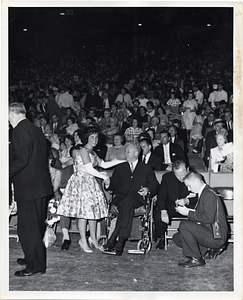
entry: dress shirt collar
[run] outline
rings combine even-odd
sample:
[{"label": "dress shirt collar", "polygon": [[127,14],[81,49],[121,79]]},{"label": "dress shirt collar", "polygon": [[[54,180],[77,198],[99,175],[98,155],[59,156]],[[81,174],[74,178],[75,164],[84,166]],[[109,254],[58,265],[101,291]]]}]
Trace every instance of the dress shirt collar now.
[{"label": "dress shirt collar", "polygon": [[207,184],[203,184],[203,185],[199,191],[198,194],[198,200],[200,197],[202,192],[206,185]]},{"label": "dress shirt collar", "polygon": [[129,166],[131,166],[131,163],[133,164],[133,169],[134,171],[138,162],[138,158],[136,161],[132,162],[130,162],[129,161]]}]

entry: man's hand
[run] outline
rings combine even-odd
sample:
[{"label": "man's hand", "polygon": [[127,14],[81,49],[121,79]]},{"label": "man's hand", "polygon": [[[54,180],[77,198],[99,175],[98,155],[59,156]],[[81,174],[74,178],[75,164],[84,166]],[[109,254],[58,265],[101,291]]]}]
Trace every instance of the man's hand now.
[{"label": "man's hand", "polygon": [[187,216],[188,216],[189,210],[186,206],[179,206],[175,207],[175,210],[182,215]]},{"label": "man's hand", "polygon": [[138,195],[139,194],[144,197],[148,194],[149,190],[147,187],[140,187],[142,188],[138,191]]},{"label": "man's hand", "polygon": [[104,177],[104,183],[106,188],[108,188],[110,184],[110,179],[108,175],[105,179]]},{"label": "man's hand", "polygon": [[161,213],[161,218],[162,222],[166,223],[167,225],[169,222],[169,218],[168,214],[166,210],[162,210]]},{"label": "man's hand", "polygon": [[189,204],[189,199],[185,198],[181,198],[183,199],[177,199],[175,202],[176,206],[184,206]]}]

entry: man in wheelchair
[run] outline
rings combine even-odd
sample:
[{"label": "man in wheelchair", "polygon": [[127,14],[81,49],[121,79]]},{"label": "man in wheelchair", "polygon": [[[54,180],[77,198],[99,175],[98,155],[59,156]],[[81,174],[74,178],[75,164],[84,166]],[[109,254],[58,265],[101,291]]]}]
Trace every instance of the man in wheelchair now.
[{"label": "man in wheelchair", "polygon": [[126,145],[125,153],[127,162],[125,162],[117,166],[114,171],[111,178],[105,182],[105,189],[112,191],[115,195],[112,204],[116,205],[119,212],[115,229],[105,245],[103,247],[105,254],[118,255],[118,256],[122,255],[126,240],[130,237],[134,213],[134,209],[142,206],[146,204],[146,196],[149,195],[152,197],[158,192],[159,184],[151,167],[140,161],[137,160],[141,149],[138,143],[130,143]]}]

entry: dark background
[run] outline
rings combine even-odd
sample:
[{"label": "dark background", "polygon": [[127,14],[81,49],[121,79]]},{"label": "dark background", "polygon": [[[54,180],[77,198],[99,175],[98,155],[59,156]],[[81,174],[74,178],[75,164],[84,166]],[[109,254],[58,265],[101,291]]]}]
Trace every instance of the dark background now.
[{"label": "dark background", "polygon": [[[216,8],[212,7],[204,8],[195,8],[141,7],[109,7],[105,8],[91,7],[73,7],[59,8],[45,7],[39,8],[11,7],[9,10],[9,49],[10,59],[19,60],[30,56],[41,57],[47,55],[54,58],[59,58],[67,52],[74,54],[78,54],[82,51],[88,51],[90,47],[96,47],[100,45],[115,45],[119,47],[123,47],[125,51],[130,52],[134,54],[134,51],[144,51],[146,46],[153,47],[163,47],[167,49],[175,47],[190,47],[198,51],[202,50],[209,44],[218,41],[225,47],[232,48],[233,42],[233,8]],[[137,23],[142,23],[143,26],[139,27]],[[22,31],[25,27],[29,31]],[[59,15],[64,12],[64,16]],[[210,28],[206,25],[211,24]]]}]

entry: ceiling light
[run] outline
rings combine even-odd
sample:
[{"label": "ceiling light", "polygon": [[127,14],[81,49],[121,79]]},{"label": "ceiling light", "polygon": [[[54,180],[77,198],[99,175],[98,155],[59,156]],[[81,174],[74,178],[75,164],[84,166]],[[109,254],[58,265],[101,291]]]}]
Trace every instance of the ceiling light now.
[{"label": "ceiling light", "polygon": [[62,16],[66,14],[63,12],[60,13],[61,17]]},{"label": "ceiling light", "polygon": [[208,22],[207,27],[211,27],[211,24],[209,23]]},{"label": "ceiling light", "polygon": [[137,25],[141,27],[143,25],[140,23]]},{"label": "ceiling light", "polygon": [[25,28],[22,30],[26,32],[28,30]]}]

